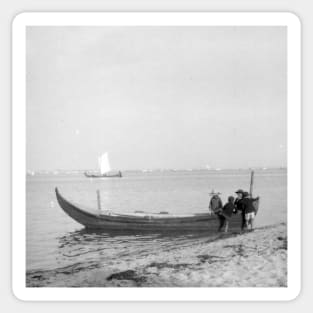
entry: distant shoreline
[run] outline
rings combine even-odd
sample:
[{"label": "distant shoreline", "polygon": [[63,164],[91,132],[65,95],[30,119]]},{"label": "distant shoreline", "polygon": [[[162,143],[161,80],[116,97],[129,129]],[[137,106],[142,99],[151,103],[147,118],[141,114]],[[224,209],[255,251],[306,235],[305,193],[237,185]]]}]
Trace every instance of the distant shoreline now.
[{"label": "distant shoreline", "polygon": [[[174,172],[203,172],[207,173],[234,172],[240,172],[247,173],[251,171],[252,169],[256,172],[277,171],[287,171],[287,167],[274,167],[264,168],[256,167],[254,168],[245,168],[231,169],[233,168],[227,169],[228,168],[220,169],[213,169],[215,168],[209,169],[202,168],[180,169],[145,169],[125,170],[121,170],[122,173],[140,173],[147,174],[151,173]],[[42,175],[56,175],[77,174],[83,174],[87,171],[95,171],[91,169],[85,170],[67,170],[61,169],[59,170],[36,170],[38,171],[27,170],[26,173],[27,176]]]},{"label": "distant shoreline", "polygon": [[243,234],[234,233],[226,234],[218,234],[213,241],[208,237],[201,237],[188,241],[174,249],[161,251],[157,254],[133,255],[123,259],[117,260],[116,264],[108,266],[81,270],[77,264],[61,269],[46,271],[31,271],[26,274],[27,287],[155,287],[287,287],[287,227],[285,223],[273,225],[258,228],[253,232],[247,232]]}]

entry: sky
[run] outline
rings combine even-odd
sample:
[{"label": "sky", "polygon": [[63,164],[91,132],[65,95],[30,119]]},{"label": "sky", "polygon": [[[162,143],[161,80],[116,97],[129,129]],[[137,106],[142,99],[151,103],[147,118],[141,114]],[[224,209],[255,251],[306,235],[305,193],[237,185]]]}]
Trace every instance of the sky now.
[{"label": "sky", "polygon": [[159,27],[80,27],[34,26],[27,28],[26,76],[27,170],[81,169],[96,169],[99,155],[108,151],[112,168],[119,170],[170,168],[180,169],[206,167],[223,168],[276,167],[286,166],[287,146],[286,27],[169,27],[165,26]]}]

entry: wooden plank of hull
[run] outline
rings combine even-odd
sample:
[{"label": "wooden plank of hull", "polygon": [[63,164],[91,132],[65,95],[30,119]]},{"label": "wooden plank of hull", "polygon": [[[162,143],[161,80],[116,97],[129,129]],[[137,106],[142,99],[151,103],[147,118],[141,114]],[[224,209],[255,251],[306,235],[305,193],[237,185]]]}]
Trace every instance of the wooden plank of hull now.
[{"label": "wooden plank of hull", "polygon": [[[146,216],[138,216],[122,214],[117,214],[111,215],[99,213],[92,213],[82,209],[65,199],[56,188],[56,196],[59,204],[64,211],[74,220],[88,228],[99,229],[106,231],[114,230],[125,231],[188,231],[217,231],[219,223],[218,219],[215,215],[203,214],[198,214],[180,217],[178,216],[156,217]],[[229,227],[231,231],[239,230],[241,225],[241,216],[238,213],[231,218]]]}]

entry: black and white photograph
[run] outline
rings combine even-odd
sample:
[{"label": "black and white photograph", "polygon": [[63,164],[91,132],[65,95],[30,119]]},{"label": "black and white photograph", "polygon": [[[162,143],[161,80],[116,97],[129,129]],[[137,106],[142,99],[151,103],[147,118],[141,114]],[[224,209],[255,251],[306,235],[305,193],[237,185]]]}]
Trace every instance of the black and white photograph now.
[{"label": "black and white photograph", "polygon": [[135,287],[139,289],[145,287],[247,287],[288,288],[288,167],[288,135],[287,27],[283,25],[266,26],[246,25],[95,25],[28,25],[25,29],[25,112],[26,116],[25,255],[25,288],[63,287],[101,287],[106,288]]}]

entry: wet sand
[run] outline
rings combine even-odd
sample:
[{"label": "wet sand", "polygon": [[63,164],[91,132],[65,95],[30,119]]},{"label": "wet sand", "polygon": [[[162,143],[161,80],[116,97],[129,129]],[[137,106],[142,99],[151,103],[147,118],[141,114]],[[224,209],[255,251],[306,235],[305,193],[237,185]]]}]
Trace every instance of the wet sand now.
[{"label": "wet sand", "polygon": [[79,263],[58,270],[27,272],[26,283],[27,287],[156,287],[287,287],[287,228],[284,223],[256,229],[252,232],[246,232],[242,234],[220,234],[213,240],[203,237],[190,241],[169,250],[165,250],[158,253],[146,253],[130,255],[104,267],[98,264],[91,263],[89,267],[84,264],[83,270]]}]

